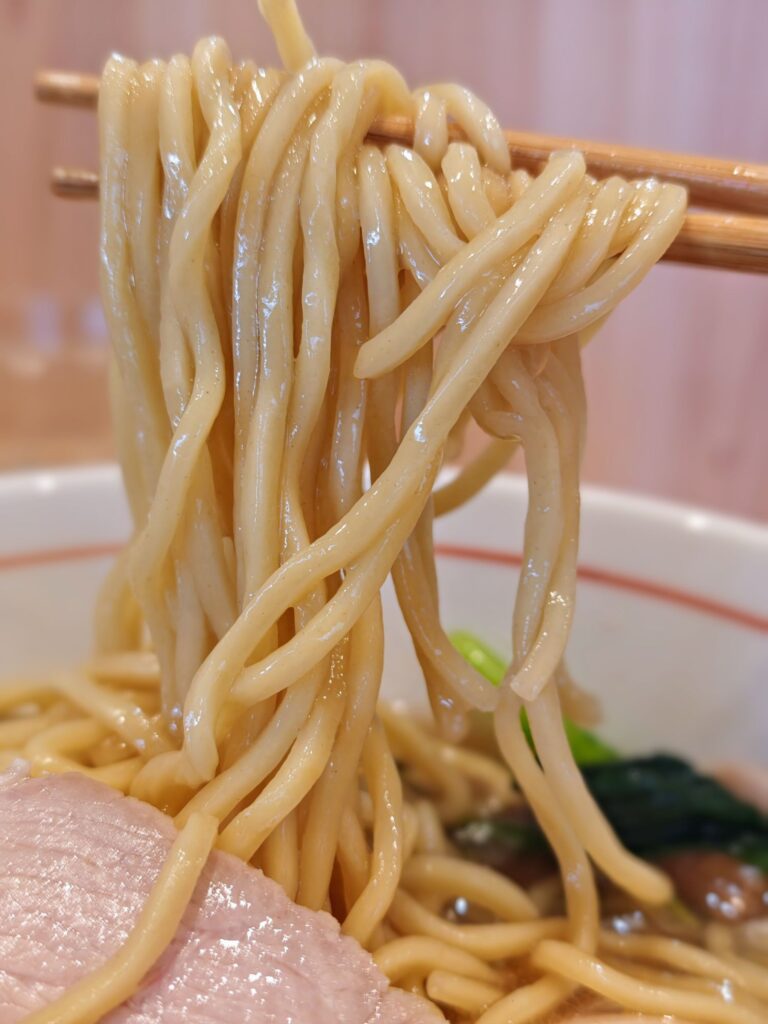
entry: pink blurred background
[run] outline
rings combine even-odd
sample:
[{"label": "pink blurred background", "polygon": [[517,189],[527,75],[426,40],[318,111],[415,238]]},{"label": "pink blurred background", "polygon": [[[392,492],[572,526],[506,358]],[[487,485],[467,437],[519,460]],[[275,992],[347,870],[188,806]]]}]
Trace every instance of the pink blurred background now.
[{"label": "pink blurred background", "polygon": [[[767,162],[768,4],[763,0],[382,0],[304,0],[304,16],[319,49],[346,57],[377,55],[397,63],[413,84],[449,79],[463,81],[491,103],[506,126]],[[97,212],[94,204],[53,200],[48,191],[48,172],[53,163],[96,167],[96,125],[92,114],[35,106],[29,85],[36,70],[45,67],[98,71],[110,49],[142,58],[190,50],[199,35],[218,32],[230,40],[236,57],[250,55],[267,64],[277,58],[252,0],[0,0],[0,55],[5,74],[0,99],[4,139],[0,179],[0,468],[108,458],[111,453],[105,386],[106,341],[97,290]],[[768,518],[768,475],[762,471],[768,426],[768,284],[763,278],[668,266],[659,268],[610,320],[585,357],[592,414],[584,474],[587,480],[700,504],[756,518]]]}]

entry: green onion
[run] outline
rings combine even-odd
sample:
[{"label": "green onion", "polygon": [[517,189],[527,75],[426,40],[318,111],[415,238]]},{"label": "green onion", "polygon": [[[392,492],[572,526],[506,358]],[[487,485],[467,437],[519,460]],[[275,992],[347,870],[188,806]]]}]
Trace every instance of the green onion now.
[{"label": "green onion", "polygon": [[[507,667],[503,659],[494,651],[471,633],[464,631],[456,631],[451,634],[451,641],[465,660],[494,685],[499,685],[504,677]],[[620,759],[619,754],[611,747],[593,733],[579,726],[566,717],[564,721],[565,729],[575,760],[580,765],[600,764],[614,762]],[[522,711],[521,720],[524,731],[532,748],[535,750],[525,710]]]}]

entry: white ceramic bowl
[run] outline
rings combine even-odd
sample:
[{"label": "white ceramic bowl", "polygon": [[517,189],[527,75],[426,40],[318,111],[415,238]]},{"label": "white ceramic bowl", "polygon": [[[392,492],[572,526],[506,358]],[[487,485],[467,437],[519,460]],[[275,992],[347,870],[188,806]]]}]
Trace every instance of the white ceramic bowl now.
[{"label": "white ceramic bowl", "polygon": [[[578,605],[569,659],[574,676],[600,696],[604,709],[603,734],[627,752],[660,749],[680,752],[705,763],[739,756],[768,763],[768,528],[632,496],[584,488]],[[79,659],[88,651],[93,600],[110,558],[128,535],[128,517],[116,468],[105,466],[0,477],[0,679],[16,672],[33,672]],[[525,503],[525,482],[512,475],[499,480],[466,507],[440,520],[437,531],[443,619],[448,628],[469,628],[502,652],[509,650],[510,617],[520,551]],[[385,685],[387,694],[412,700],[421,693],[416,662],[390,593],[386,594],[389,635]]]}]

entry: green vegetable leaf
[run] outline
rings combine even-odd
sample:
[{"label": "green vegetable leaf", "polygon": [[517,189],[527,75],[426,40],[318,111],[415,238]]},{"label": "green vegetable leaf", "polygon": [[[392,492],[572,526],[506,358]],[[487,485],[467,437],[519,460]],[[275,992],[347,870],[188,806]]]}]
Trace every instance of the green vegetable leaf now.
[{"label": "green vegetable leaf", "polygon": [[450,639],[454,646],[470,665],[476,668],[478,672],[496,686],[500,684],[506,671],[507,665],[500,656],[471,633],[463,631],[455,631],[450,634]]},{"label": "green vegetable leaf", "polygon": [[618,752],[593,733],[565,717],[564,721],[566,734],[576,763],[581,766],[616,762],[620,760]]},{"label": "green vegetable leaf", "polygon": [[[727,853],[768,873],[768,818],[751,805],[734,796],[716,780],[699,772],[682,759],[666,754],[582,766],[583,777],[593,796],[624,846],[641,857],[652,858],[680,850],[715,850]],[[465,822],[456,830],[455,839],[472,858],[478,850],[478,839],[495,847],[498,860],[502,853],[516,854],[523,850],[536,848],[535,821],[511,821],[503,814],[476,822]]]},{"label": "green vegetable leaf", "polygon": [[[642,857],[653,857],[678,850],[707,849],[725,852],[768,873],[768,817],[735,796],[714,778],[701,774],[683,759],[666,754],[624,759],[599,737],[565,718],[565,728],[574,757],[581,768],[588,787],[624,846]],[[496,857],[546,849],[546,842],[534,820],[511,820],[507,814],[466,822],[454,831],[454,840],[473,858],[494,847]],[[460,631],[451,634],[452,642],[465,659],[495,685],[499,685],[508,667],[500,656],[470,632]],[[524,710],[520,720],[532,749],[536,751]]]},{"label": "green vegetable leaf", "polygon": [[736,797],[715,779],[700,773],[684,760],[671,755],[659,754],[653,756],[628,759],[613,765],[592,765],[583,767],[584,780],[609,821],[627,847],[640,855],[654,855],[674,849],[709,848],[733,853],[741,859],[753,863],[768,855],[768,819],[752,806]]},{"label": "green vegetable leaf", "polygon": [[[486,678],[495,685],[499,685],[504,677],[507,667],[503,659],[487,645],[472,634],[465,631],[456,631],[451,634],[451,641],[462,656]],[[593,733],[579,726],[566,717],[564,723],[567,736],[576,762],[580,765],[596,764],[619,761],[619,755],[615,750]],[[531,747],[535,750],[525,710],[521,716],[522,725]]]}]

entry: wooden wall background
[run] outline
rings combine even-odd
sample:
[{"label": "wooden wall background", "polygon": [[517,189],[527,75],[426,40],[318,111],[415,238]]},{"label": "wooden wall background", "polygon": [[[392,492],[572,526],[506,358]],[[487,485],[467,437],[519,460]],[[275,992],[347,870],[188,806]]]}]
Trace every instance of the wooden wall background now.
[{"label": "wooden wall background", "polygon": [[[319,48],[344,56],[377,55],[398,63],[413,84],[451,78],[465,82],[493,105],[506,125],[768,162],[768,2],[758,0],[304,0],[305,16]],[[35,69],[46,66],[97,71],[110,49],[143,57],[190,49],[200,34],[220,32],[232,42],[235,55],[274,61],[274,51],[252,0],[0,0],[0,54],[4,71],[0,102],[3,131],[0,190],[0,464],[5,467],[100,458],[111,452],[103,384],[106,343],[97,297],[96,211],[93,205],[52,200],[47,190],[47,171],[53,163],[95,166],[96,128],[89,114],[36,108],[29,85]],[[592,423],[584,472],[588,480],[651,493],[759,518],[768,517],[768,283],[765,279],[669,267],[658,269],[612,319],[586,357]]]}]

